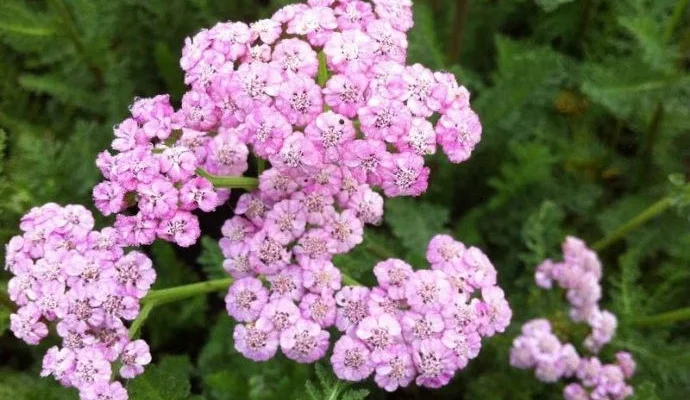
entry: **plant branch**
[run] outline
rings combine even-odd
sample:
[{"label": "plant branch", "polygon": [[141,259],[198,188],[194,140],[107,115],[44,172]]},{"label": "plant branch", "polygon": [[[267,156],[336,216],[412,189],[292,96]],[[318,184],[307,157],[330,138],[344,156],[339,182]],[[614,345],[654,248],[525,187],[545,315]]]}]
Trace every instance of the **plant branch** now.
[{"label": "plant branch", "polygon": [[633,325],[640,326],[654,326],[671,324],[677,322],[690,320],[690,307],[689,307],[679,309],[655,315],[634,318],[631,322]]},{"label": "plant branch", "polygon": [[621,239],[629,233],[638,228],[649,220],[661,214],[667,210],[672,206],[672,201],[671,197],[665,197],[650,206],[624,224],[619,227],[614,231],[608,234],[592,246],[592,249],[599,252]]},{"label": "plant branch", "polygon": [[223,176],[213,175],[202,169],[198,168],[196,172],[199,176],[203,177],[210,181],[215,188],[235,188],[248,190],[252,190],[258,188],[258,179],[253,177],[239,176]]},{"label": "plant branch", "polygon": [[665,43],[670,42],[677,27],[681,21],[683,17],[690,2],[690,0],[677,0],[670,19],[668,24],[666,26],[663,37]]}]

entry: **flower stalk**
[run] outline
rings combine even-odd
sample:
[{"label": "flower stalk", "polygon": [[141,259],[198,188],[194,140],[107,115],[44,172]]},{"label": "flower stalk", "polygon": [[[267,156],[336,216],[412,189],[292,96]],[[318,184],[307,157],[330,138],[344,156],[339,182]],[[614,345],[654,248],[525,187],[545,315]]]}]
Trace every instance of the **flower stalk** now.
[{"label": "flower stalk", "polygon": [[626,235],[635,230],[648,221],[666,211],[672,206],[673,202],[671,197],[665,197],[650,206],[624,224],[619,227],[614,231],[608,234],[592,246],[595,251],[600,252],[612,244],[625,237]]},{"label": "flower stalk", "polygon": [[690,320],[690,307],[685,307],[655,315],[639,317],[632,319],[631,324],[637,326],[644,327],[659,326],[671,324],[677,322]]},{"label": "flower stalk", "polygon": [[239,189],[252,190],[258,188],[258,178],[243,176],[223,176],[213,175],[200,168],[195,171],[198,175],[208,180],[217,188],[235,188]]}]

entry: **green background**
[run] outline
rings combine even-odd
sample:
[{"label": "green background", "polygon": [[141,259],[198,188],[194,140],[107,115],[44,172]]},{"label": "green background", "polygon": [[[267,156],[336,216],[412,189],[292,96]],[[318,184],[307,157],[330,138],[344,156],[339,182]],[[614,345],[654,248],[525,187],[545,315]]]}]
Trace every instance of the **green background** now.
[{"label": "green background", "polygon": [[[633,381],[637,399],[679,399],[690,393],[690,323],[681,321],[640,326],[639,317],[690,306],[690,224],[680,187],[690,173],[690,12],[687,0],[498,0],[490,1],[420,0],[415,2],[415,26],[409,33],[409,61],[451,71],[472,91],[472,103],[484,125],[483,140],[470,161],[454,166],[439,156],[429,159],[432,170],[430,190],[420,198],[388,200],[384,226],[366,231],[365,244],[335,263],[360,281],[372,283],[371,270],[383,249],[424,268],[423,254],[427,241],[435,232],[449,232],[461,241],[482,247],[499,270],[499,279],[515,312],[510,330],[487,341],[479,357],[446,388],[434,392],[413,388],[389,395],[366,383],[347,388],[324,373],[317,380],[314,366],[300,365],[281,358],[260,364],[244,360],[232,347],[232,325],[217,294],[155,309],[142,332],[151,345],[155,365],[129,385],[131,399],[199,400],[321,398],[362,398],[362,389],[370,389],[370,398],[525,399],[561,399],[562,384],[540,384],[530,372],[509,368],[507,352],[523,321],[543,315],[555,321],[563,338],[580,343],[585,332],[568,324],[560,291],[540,291],[533,283],[534,267],[545,257],[560,257],[560,244],[567,233],[593,243],[662,197],[673,196],[674,207],[601,253],[604,269],[604,307],[619,315],[619,333],[601,355],[610,362],[616,350],[631,350],[640,368]],[[269,15],[288,0],[1,0],[0,11],[0,244],[16,234],[18,218],[31,207],[50,201],[91,205],[90,190],[99,179],[94,156],[111,142],[112,126],[125,117],[132,99],[167,92],[178,102],[184,90],[178,61],[184,38],[221,20],[251,21]],[[76,392],[37,376],[45,345],[30,348],[14,338],[7,328],[10,305],[0,302],[0,399],[76,399]],[[201,221],[206,236],[197,246],[183,252],[161,242],[145,250],[154,258],[159,275],[157,289],[222,276],[218,221],[230,215],[229,205]],[[0,271],[0,287],[10,276]]]}]

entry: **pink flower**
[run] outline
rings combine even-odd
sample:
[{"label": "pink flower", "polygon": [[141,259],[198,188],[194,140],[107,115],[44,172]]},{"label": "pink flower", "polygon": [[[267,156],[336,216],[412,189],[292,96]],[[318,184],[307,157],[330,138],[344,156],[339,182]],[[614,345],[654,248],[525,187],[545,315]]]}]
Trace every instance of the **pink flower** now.
[{"label": "pink flower", "polygon": [[232,74],[228,89],[230,92],[233,100],[238,107],[248,110],[263,106],[271,105],[273,97],[277,95],[283,79],[281,72],[270,65],[260,62],[254,62],[247,64],[242,64],[235,73]]},{"label": "pink flower", "polygon": [[381,183],[385,174],[384,167],[391,163],[392,155],[387,151],[385,143],[379,140],[354,140],[347,146],[347,150],[344,154],[344,164],[350,168],[352,173],[358,180],[362,182],[366,181],[372,185],[377,185]]},{"label": "pink flower", "polygon": [[335,14],[337,18],[338,26],[339,30],[343,31],[351,29],[356,29],[361,30],[371,21],[375,18],[371,4],[363,1],[355,0],[356,1],[344,2],[338,5],[335,9]]},{"label": "pink flower", "polygon": [[336,294],[335,298],[338,306],[336,321],[336,327],[341,331],[347,331],[368,316],[368,311],[367,302],[370,290],[368,288],[358,287],[346,286]]},{"label": "pink flower", "polygon": [[418,196],[425,192],[428,186],[428,179],[430,172],[429,168],[424,166],[424,159],[420,156],[410,153],[400,153],[394,155],[389,166],[385,170],[385,174],[381,185],[386,196],[392,197],[404,195],[411,196]]},{"label": "pink flower", "polygon": [[157,234],[163,239],[174,242],[180,246],[184,247],[188,247],[195,244],[200,235],[200,229],[197,217],[190,213],[185,211],[177,211],[173,216],[168,219],[162,221],[158,227]]},{"label": "pink flower", "polygon": [[341,275],[340,270],[333,265],[330,261],[325,261],[321,262],[315,262],[310,264],[309,267],[303,270],[303,278],[302,283],[306,289],[313,293],[326,296],[332,296],[334,292],[335,292],[341,288]]},{"label": "pink flower", "polygon": [[273,325],[268,320],[260,318],[255,322],[244,325],[240,324],[236,325],[234,330],[233,337],[236,349],[244,356],[254,361],[265,361],[273,357],[276,353],[279,345],[278,332],[273,329]]},{"label": "pink flower", "polygon": [[456,362],[456,369],[462,369],[466,367],[469,360],[475,358],[479,353],[481,346],[481,336],[475,331],[461,332],[450,330],[446,330],[443,334],[442,340],[443,344],[454,351]]},{"label": "pink flower", "polygon": [[259,156],[266,157],[276,154],[282,146],[284,139],[291,135],[292,131],[292,127],[285,117],[272,107],[259,107],[248,114],[244,126],[244,133],[247,137],[248,142],[252,145],[252,148]]},{"label": "pink flower", "polygon": [[336,72],[346,74],[366,72],[372,64],[374,60],[375,45],[369,36],[359,30],[349,30],[341,32],[334,32],[325,44],[323,52],[326,54],[329,66]]},{"label": "pink flower", "polygon": [[325,102],[329,106],[336,112],[350,118],[356,117],[358,111],[364,104],[364,93],[368,86],[369,80],[366,75],[360,74],[349,74],[345,75],[334,75],[328,81],[323,91]]},{"label": "pink flower", "polygon": [[142,212],[153,217],[166,218],[177,211],[178,207],[178,191],[170,181],[159,178],[148,184],[140,184],[137,190],[139,197],[139,207]]},{"label": "pink flower", "polygon": [[302,299],[299,306],[303,318],[314,321],[323,328],[331,327],[335,323],[336,313],[336,302],[332,295],[319,295],[312,293],[307,293]]},{"label": "pink flower", "polygon": [[408,31],[413,26],[412,7],[412,0],[374,0],[375,10],[378,17],[391,23],[395,29],[404,32]]},{"label": "pink flower", "polygon": [[289,73],[297,74],[312,78],[316,76],[318,65],[317,54],[309,44],[299,39],[292,38],[279,41],[275,47],[273,53],[273,62],[280,67],[289,78]]},{"label": "pink flower", "polygon": [[215,191],[213,186],[206,178],[197,177],[185,183],[181,189],[179,195],[182,209],[191,210],[198,208],[206,212],[212,212],[219,204],[219,199],[218,195]]},{"label": "pink flower", "polygon": [[436,134],[432,124],[428,121],[422,118],[413,118],[411,122],[410,127],[406,135],[400,137],[398,143],[397,141],[396,146],[401,152],[410,151],[422,156],[427,155],[434,154],[436,150]]},{"label": "pink flower", "polygon": [[35,345],[39,343],[44,337],[48,335],[48,330],[45,324],[41,322],[40,323],[41,313],[35,306],[29,306],[25,307],[21,307],[15,314],[10,314],[10,329],[16,337],[22,340],[28,344]]},{"label": "pink flower", "polygon": [[87,387],[82,391],[80,393],[81,399],[86,400],[128,400],[128,395],[126,390],[119,381],[110,383],[106,382],[99,382]]},{"label": "pink flower", "polygon": [[331,111],[319,115],[316,120],[306,127],[305,131],[306,137],[314,143],[324,154],[326,160],[334,162],[338,161],[346,144],[355,138],[355,131],[351,121],[343,115],[337,114]]},{"label": "pink flower", "polygon": [[291,253],[279,242],[272,237],[265,228],[255,234],[251,240],[250,251],[250,256],[249,260],[255,272],[263,274],[273,274],[286,266],[290,259]]},{"label": "pink flower", "polygon": [[416,272],[410,277],[405,286],[405,296],[411,308],[418,311],[423,312],[434,310],[440,311],[446,306],[451,298],[452,289],[444,273],[440,271],[430,270],[421,270]]},{"label": "pink flower", "polygon": [[61,380],[65,379],[73,369],[75,365],[76,355],[71,349],[65,348],[60,349],[56,346],[52,346],[46,353],[43,359],[42,368],[40,375],[44,378],[52,374],[56,379]]},{"label": "pink flower", "polygon": [[328,348],[329,333],[321,329],[319,325],[314,322],[308,321],[300,318],[294,325],[290,326],[283,331],[280,336],[280,346],[286,356],[291,359],[301,363],[311,363],[323,357]]},{"label": "pink flower", "polygon": [[152,286],[156,278],[156,273],[153,268],[152,261],[144,254],[136,251],[132,251],[120,259],[114,264],[114,268],[110,269],[103,274],[105,278],[112,274],[112,277],[126,294],[134,296],[138,298],[143,298]]},{"label": "pink flower", "polygon": [[376,364],[374,381],[382,388],[389,392],[393,392],[400,387],[407,387],[415,378],[416,372],[409,347],[401,344],[397,344],[381,354],[380,359]]},{"label": "pink flower", "polygon": [[225,298],[226,308],[228,312],[232,317],[241,322],[248,322],[255,321],[259,316],[263,307],[266,305],[268,298],[268,291],[262,284],[260,280],[250,277],[237,280],[231,285]]},{"label": "pink flower", "polygon": [[150,354],[149,347],[144,340],[136,340],[126,345],[119,360],[123,364],[119,371],[121,376],[126,379],[131,379],[143,373],[144,367],[150,363],[152,358]]},{"label": "pink flower", "polygon": [[338,25],[333,12],[332,8],[320,6],[314,6],[300,13],[297,13],[293,19],[289,21],[286,31],[289,34],[306,35],[310,43],[314,46],[322,46],[328,39],[331,33]]},{"label": "pink flower", "polygon": [[235,176],[241,176],[248,168],[247,158],[248,156],[248,147],[238,139],[237,131],[221,129],[216,137],[210,142],[208,157],[205,164],[207,171],[213,174]]},{"label": "pink flower", "polygon": [[380,224],[383,216],[383,200],[382,196],[375,192],[367,185],[363,185],[356,191],[349,201],[348,206],[356,211],[358,216],[362,221],[362,222],[376,225]]},{"label": "pink flower", "polygon": [[364,343],[347,335],[343,335],[335,344],[333,354],[330,360],[336,376],[340,379],[351,381],[360,381],[365,379],[370,376],[374,369],[374,365],[371,360],[370,353]]},{"label": "pink flower", "polygon": [[358,113],[361,124],[361,130],[368,139],[384,140],[390,143],[398,142],[408,131],[412,117],[409,110],[402,102],[382,97],[372,97],[367,103],[365,107],[359,109]]},{"label": "pink flower", "polygon": [[298,77],[296,76],[282,84],[275,102],[276,107],[287,119],[291,124],[300,127],[305,127],[310,123],[322,112],[323,102],[320,88],[312,79],[305,77]]},{"label": "pink flower", "polygon": [[306,212],[303,206],[299,201],[286,199],[276,203],[272,209],[267,213],[266,218],[265,228],[270,232],[270,236],[282,244],[286,245],[298,238],[304,233],[306,225]]},{"label": "pink flower", "polygon": [[461,109],[449,109],[441,117],[436,126],[437,140],[452,163],[459,163],[468,159],[475,146],[481,139],[482,128],[477,115],[469,108]]},{"label": "pink flower", "polygon": [[387,294],[394,299],[399,300],[404,298],[404,289],[406,283],[413,273],[412,267],[404,261],[397,259],[390,259],[376,264],[373,271],[377,279],[379,286],[387,290]]},{"label": "pink flower", "polygon": [[278,331],[282,331],[288,327],[294,325],[300,317],[300,311],[291,299],[283,297],[281,298],[275,298],[268,302],[261,311],[261,314],[259,320],[266,319],[271,322],[274,329]]},{"label": "pink flower", "polygon": [[225,23],[218,23],[209,31],[209,35],[213,42],[213,48],[218,51],[226,55],[227,59],[232,60],[238,60],[241,56],[245,54],[250,38],[250,33],[249,28],[245,23],[239,22],[229,22]]},{"label": "pink flower", "polygon": [[253,40],[260,39],[263,43],[268,44],[272,44],[280,37],[281,33],[281,28],[280,23],[271,19],[263,19],[250,24],[250,34]]},{"label": "pink flower", "polygon": [[430,388],[437,388],[446,385],[454,375],[457,363],[454,352],[443,344],[440,339],[425,339],[414,347],[413,356],[413,360],[418,373],[416,381],[418,385]]},{"label": "pink flower", "polygon": [[403,97],[407,100],[406,103],[413,115],[420,117],[430,117],[436,111],[440,111],[441,105],[432,95],[433,88],[436,83],[433,73],[420,64],[415,64],[406,68],[403,78],[406,84],[406,91]]},{"label": "pink flower", "polygon": [[326,227],[326,229],[330,235],[336,253],[346,253],[355,247],[363,241],[363,224],[354,211],[350,210],[346,210],[342,213],[334,213]]},{"label": "pink flower", "polygon": [[392,345],[398,342],[402,339],[402,329],[396,318],[389,314],[384,313],[376,316],[369,316],[360,321],[356,329],[355,333],[358,338],[366,343],[368,347],[372,350],[372,358],[376,361],[379,354],[387,349]]},{"label": "pink flower", "polygon": [[285,297],[296,301],[300,300],[304,292],[304,287],[302,281],[302,269],[296,266],[288,266],[275,274],[267,277],[270,284],[270,298],[272,299]]},{"label": "pink flower", "polygon": [[444,321],[440,314],[435,311],[429,311],[423,314],[415,311],[405,311],[401,319],[403,332],[403,336],[406,342],[412,344],[418,343],[425,339],[434,338],[440,339],[445,328]]},{"label": "pink flower", "polygon": [[94,202],[99,211],[106,216],[122,211],[126,205],[124,198],[125,192],[123,188],[117,183],[109,181],[104,181],[95,186],[93,190],[93,196]]},{"label": "pink flower", "polygon": [[479,314],[479,319],[481,322],[479,326],[479,332],[484,336],[492,336],[497,332],[503,332],[509,324],[512,317],[512,312],[509,305],[504,296],[504,292],[497,286],[483,288],[481,291],[483,301],[477,307]]},{"label": "pink flower", "polygon": [[78,388],[86,388],[98,383],[107,382],[110,380],[111,372],[111,365],[103,356],[99,351],[91,348],[85,348],[77,352],[76,363],[73,373],[71,375],[71,382]]},{"label": "pink flower", "polygon": [[390,22],[382,19],[373,19],[366,26],[367,33],[373,40],[376,46],[375,53],[380,58],[394,61],[399,63],[404,64],[406,56],[408,44],[406,35],[403,33],[394,29]]}]

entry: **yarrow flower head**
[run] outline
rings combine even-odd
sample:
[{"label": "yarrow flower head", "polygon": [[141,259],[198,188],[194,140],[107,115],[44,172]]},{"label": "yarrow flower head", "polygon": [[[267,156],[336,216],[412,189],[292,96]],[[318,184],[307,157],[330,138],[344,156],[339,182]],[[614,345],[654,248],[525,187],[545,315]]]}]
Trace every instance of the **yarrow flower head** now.
[{"label": "yarrow flower head", "polygon": [[142,340],[130,341],[125,323],[134,319],[138,313],[140,300],[147,294],[156,277],[151,260],[142,253],[134,251],[126,253],[114,229],[94,230],[94,217],[85,207],[74,205],[60,206],[51,202],[41,207],[34,208],[22,218],[20,225],[23,235],[12,238],[8,244],[5,266],[13,276],[8,285],[9,297],[20,307],[11,317],[10,329],[19,338],[32,345],[39,344],[49,333],[49,326],[54,325],[62,343],[47,350],[43,360],[42,376],[52,376],[64,385],[77,388],[82,399],[98,399],[102,398],[127,399],[126,391],[119,381],[114,381],[113,363],[121,365],[119,372],[120,379],[130,379],[140,374],[151,360],[148,345]]},{"label": "yarrow flower head", "polygon": [[[377,288],[342,286],[343,275],[333,263],[335,255],[347,253],[363,241],[365,225],[382,223],[384,197],[419,196],[427,190],[430,171],[423,158],[441,149],[453,163],[467,160],[482,136],[479,118],[470,107],[469,92],[449,73],[431,71],[419,64],[406,65],[407,32],[413,25],[411,0],[310,0],[306,4],[286,5],[270,18],[251,23],[221,22],[186,39],[180,62],[188,89],[175,110],[168,94],[134,100],[129,117],[115,126],[111,149],[98,154],[96,164],[105,179],[93,188],[94,205],[104,216],[114,215],[114,227],[93,232],[93,217],[83,207],[48,205],[31,211],[20,223],[24,234],[8,243],[6,266],[15,276],[9,285],[10,296],[20,307],[11,319],[13,333],[33,345],[48,335],[48,322],[54,322],[64,344],[47,352],[43,375],[52,375],[66,386],[77,386],[83,399],[126,398],[125,388],[113,378],[112,364],[118,362],[120,378],[131,378],[141,373],[151,357],[144,341],[129,341],[124,321],[136,319],[140,303],[156,277],[149,258],[135,250],[126,254],[124,248],[151,244],[158,239],[189,248],[201,235],[198,213],[213,211],[229,200],[228,182],[249,170],[249,159],[260,160],[258,184],[239,185],[251,191],[240,195],[231,218],[223,225],[220,245],[224,258],[223,267],[235,280],[225,297],[227,313],[239,322],[233,335],[238,352],[255,361],[267,361],[280,351],[297,362],[313,362],[325,356],[332,326],[345,333],[336,344],[332,362],[338,377],[358,381],[374,374],[376,383],[390,392],[413,382],[433,388],[447,384],[454,373],[479,353],[480,339],[504,330],[512,315],[502,291],[496,285],[496,271],[481,251],[448,238],[433,240],[454,245],[457,255],[433,244],[429,249],[431,270],[414,272],[403,260],[386,260],[376,266]],[[591,340],[604,340],[609,318],[591,319],[603,332]]]},{"label": "yarrow flower head", "polygon": [[[331,362],[337,377],[346,380],[357,381],[365,379],[375,372],[375,382],[383,388],[390,391],[407,386],[414,380],[418,385],[434,388],[446,385],[458,369],[463,369],[469,360],[475,358],[479,353],[482,337],[489,337],[504,331],[510,321],[511,311],[499,288],[494,283],[485,285],[480,297],[470,298],[471,293],[452,285],[449,274],[440,269],[415,271],[402,260],[391,259],[378,263],[374,270],[380,285],[370,290],[358,287],[345,287],[336,296],[340,324],[335,324],[344,334],[336,343]],[[460,307],[467,317],[466,323],[458,324],[455,313],[444,311]],[[430,252],[433,253],[433,245],[441,239],[438,235],[430,242]],[[467,265],[468,272],[475,272],[476,265]],[[455,246],[465,248],[462,243],[454,242]]]},{"label": "yarrow flower head", "polygon": [[567,237],[563,245],[564,261],[559,263],[547,259],[537,267],[535,278],[537,285],[550,290],[554,282],[566,290],[566,297],[571,306],[570,317],[574,322],[585,322],[593,329],[584,341],[584,347],[595,355],[591,357],[581,356],[571,343],[563,344],[556,335],[548,319],[532,319],[522,326],[522,334],[514,340],[510,354],[510,365],[522,369],[534,369],[536,377],[541,381],[551,383],[564,379],[578,380],[564,387],[563,396],[567,400],[610,399],[624,399],[633,395],[633,388],[625,381],[634,375],[635,363],[630,353],[620,351],[616,355],[616,363],[604,365],[596,355],[604,345],[610,342],[615,334],[617,319],[613,313],[599,308],[599,300],[601,296],[600,280],[602,276],[601,264],[595,252],[589,249],[583,241],[574,237]]}]

